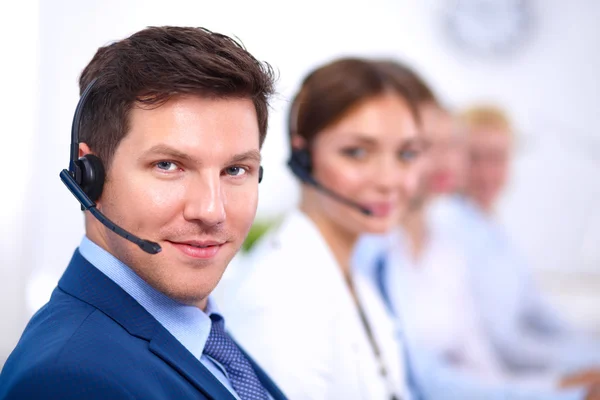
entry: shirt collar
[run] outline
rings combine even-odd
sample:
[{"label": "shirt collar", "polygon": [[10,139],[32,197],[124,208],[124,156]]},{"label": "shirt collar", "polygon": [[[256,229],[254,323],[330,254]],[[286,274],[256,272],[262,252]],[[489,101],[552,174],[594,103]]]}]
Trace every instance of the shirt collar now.
[{"label": "shirt collar", "polygon": [[219,313],[209,297],[205,311],[193,306],[187,305],[177,302],[151,286],[141,278],[130,268],[116,257],[93,242],[85,235],[79,246],[79,251],[83,257],[118,285],[141,305],[181,343],[189,351],[197,358],[200,359],[211,329],[211,321],[209,315]]}]

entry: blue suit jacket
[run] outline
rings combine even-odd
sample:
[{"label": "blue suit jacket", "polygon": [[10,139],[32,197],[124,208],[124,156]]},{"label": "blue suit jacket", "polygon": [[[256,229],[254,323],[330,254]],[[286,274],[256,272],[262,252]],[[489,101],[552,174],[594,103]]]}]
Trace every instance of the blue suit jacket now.
[{"label": "blue suit jacket", "polygon": [[[92,265],[76,251],[49,302],[33,316],[16,347],[6,363],[0,375],[0,399],[227,399],[234,400],[232,394],[199,361],[138,303],[121,288]],[[249,357],[261,382],[275,400],[286,399],[283,394],[265,373]]]}]

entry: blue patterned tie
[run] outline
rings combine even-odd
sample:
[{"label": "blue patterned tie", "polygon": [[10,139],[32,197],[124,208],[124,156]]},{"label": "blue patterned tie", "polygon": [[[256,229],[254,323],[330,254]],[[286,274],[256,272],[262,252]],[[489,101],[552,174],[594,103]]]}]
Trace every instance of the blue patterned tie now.
[{"label": "blue patterned tie", "polygon": [[203,352],[221,364],[226,370],[234,390],[242,400],[268,400],[267,392],[262,385],[249,361],[237,345],[226,332],[224,328],[224,321],[222,317],[216,314],[211,314],[210,317],[212,321],[211,330]]}]

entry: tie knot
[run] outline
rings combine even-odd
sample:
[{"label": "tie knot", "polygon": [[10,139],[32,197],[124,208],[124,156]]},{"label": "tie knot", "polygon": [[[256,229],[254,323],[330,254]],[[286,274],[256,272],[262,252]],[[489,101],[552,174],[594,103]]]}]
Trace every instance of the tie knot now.
[{"label": "tie knot", "polygon": [[204,349],[204,353],[222,364],[226,367],[237,358],[243,355],[235,343],[226,332],[224,326],[224,320],[219,314],[211,314],[211,329]]},{"label": "tie knot", "polygon": [[224,320],[222,316],[214,313],[210,315],[211,323],[211,334],[213,329],[216,329],[220,331],[225,331],[224,326]]}]

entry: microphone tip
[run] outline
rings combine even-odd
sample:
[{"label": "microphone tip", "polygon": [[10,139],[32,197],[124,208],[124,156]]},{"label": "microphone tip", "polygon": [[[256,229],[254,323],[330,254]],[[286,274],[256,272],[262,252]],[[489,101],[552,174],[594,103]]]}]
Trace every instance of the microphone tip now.
[{"label": "microphone tip", "polygon": [[144,241],[140,243],[139,242],[139,247],[144,251],[150,254],[156,254],[160,252],[161,252],[162,248],[161,247],[158,243],[148,241]]},{"label": "microphone tip", "polygon": [[157,254],[161,252],[162,248],[161,247],[157,245],[157,246],[153,248],[153,254]]}]

